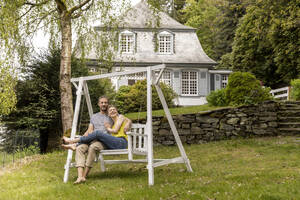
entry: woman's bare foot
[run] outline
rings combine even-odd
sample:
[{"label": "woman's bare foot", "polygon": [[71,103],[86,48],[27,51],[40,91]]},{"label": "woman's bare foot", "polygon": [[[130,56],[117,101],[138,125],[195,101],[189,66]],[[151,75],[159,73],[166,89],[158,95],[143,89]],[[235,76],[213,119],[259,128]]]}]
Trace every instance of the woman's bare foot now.
[{"label": "woman's bare foot", "polygon": [[76,149],[76,144],[66,144],[68,145],[62,144],[61,146],[63,147],[61,148],[68,149],[75,151]]},{"label": "woman's bare foot", "polygon": [[78,177],[76,181],[75,180],[74,184],[78,184],[83,183],[87,180],[83,177]]}]

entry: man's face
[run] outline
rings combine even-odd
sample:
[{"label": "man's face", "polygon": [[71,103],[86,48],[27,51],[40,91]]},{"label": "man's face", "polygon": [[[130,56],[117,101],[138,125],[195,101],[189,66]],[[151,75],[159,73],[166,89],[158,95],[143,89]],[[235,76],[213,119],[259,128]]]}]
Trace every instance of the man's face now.
[{"label": "man's face", "polygon": [[108,104],[108,99],[104,98],[101,98],[98,103],[99,107],[100,107],[100,111],[103,112],[107,113],[105,112],[107,112]]}]

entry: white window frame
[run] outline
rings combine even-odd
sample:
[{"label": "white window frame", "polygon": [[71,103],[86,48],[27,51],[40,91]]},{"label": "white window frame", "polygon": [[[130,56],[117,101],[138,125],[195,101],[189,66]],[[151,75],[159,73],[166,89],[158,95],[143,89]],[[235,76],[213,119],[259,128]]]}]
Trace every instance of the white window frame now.
[{"label": "white window frame", "polygon": [[[172,72],[169,70],[164,70],[164,71],[160,79],[160,82],[162,82],[166,84],[167,85],[172,86]],[[158,75],[159,73],[159,71],[156,71],[155,74]]]},{"label": "white window frame", "polygon": [[97,72],[97,69],[94,67],[90,67],[89,70],[89,72],[93,73]]},{"label": "white window frame", "polygon": [[[119,52],[122,54],[131,54],[135,53],[135,46],[136,42],[135,33],[127,30],[120,32],[119,37]],[[125,51],[123,51],[122,44],[122,38],[123,36],[127,37],[125,42]],[[131,50],[129,44],[131,43],[132,45]],[[128,39],[130,38],[128,37],[132,37],[132,41]]]},{"label": "white window frame", "polygon": [[[199,73],[197,71],[191,70],[185,70],[181,71],[181,96],[198,96],[199,94]],[[193,90],[197,93],[191,93],[191,85],[192,81],[196,81],[196,85],[195,83],[196,88]],[[185,89],[184,86],[184,81],[188,81],[188,85],[187,87],[188,89],[187,94],[186,91],[183,90]],[[187,79],[183,79],[183,73],[188,73],[188,77]],[[195,79],[191,80],[191,73],[195,73],[196,77]]]},{"label": "white window frame", "polygon": [[[158,46],[158,53],[160,54],[169,55],[174,53],[173,49],[174,43],[173,45],[174,39],[174,38],[173,34],[167,31],[162,31],[164,32],[160,32],[157,36]],[[163,40],[161,43],[161,37],[167,38],[165,37],[170,37],[170,41]],[[168,47],[167,43],[169,43],[170,48],[169,46],[170,51],[168,53],[167,49],[167,45]],[[161,47],[162,42],[164,45],[164,47]],[[163,51],[160,50],[163,49]]]},{"label": "white window frame", "polygon": [[167,70],[165,70],[162,75],[161,78],[161,80],[159,80],[167,85],[172,86],[172,75],[171,71]]},{"label": "white window frame", "polygon": [[226,87],[228,84],[228,79],[229,75],[225,74],[221,74],[221,88],[226,88]]}]

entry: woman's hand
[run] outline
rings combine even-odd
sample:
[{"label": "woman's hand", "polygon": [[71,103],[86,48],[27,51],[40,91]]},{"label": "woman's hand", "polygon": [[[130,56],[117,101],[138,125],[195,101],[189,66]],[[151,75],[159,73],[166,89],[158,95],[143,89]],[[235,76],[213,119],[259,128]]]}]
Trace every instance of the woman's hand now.
[{"label": "woman's hand", "polygon": [[130,131],[132,123],[132,122],[129,118],[125,117],[126,123],[124,127],[124,131],[125,133],[129,131]]}]

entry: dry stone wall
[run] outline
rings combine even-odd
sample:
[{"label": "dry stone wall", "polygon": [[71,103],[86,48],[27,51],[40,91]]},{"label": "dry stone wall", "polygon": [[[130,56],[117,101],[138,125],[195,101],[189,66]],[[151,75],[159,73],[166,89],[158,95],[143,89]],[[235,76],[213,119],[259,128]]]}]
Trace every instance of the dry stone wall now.
[{"label": "dry stone wall", "polygon": [[[227,108],[193,114],[178,115],[174,115],[173,118],[181,139],[183,143],[191,144],[228,139],[239,137],[271,136],[275,136],[282,134],[279,130],[279,123],[280,113],[282,110],[290,102],[285,102],[281,103],[273,101],[269,101],[256,105],[242,106],[234,108]],[[171,145],[176,144],[168,122],[165,117],[153,117],[153,136],[155,144]],[[300,111],[300,102],[295,104]],[[145,123],[147,121],[145,120],[139,122]]]}]

